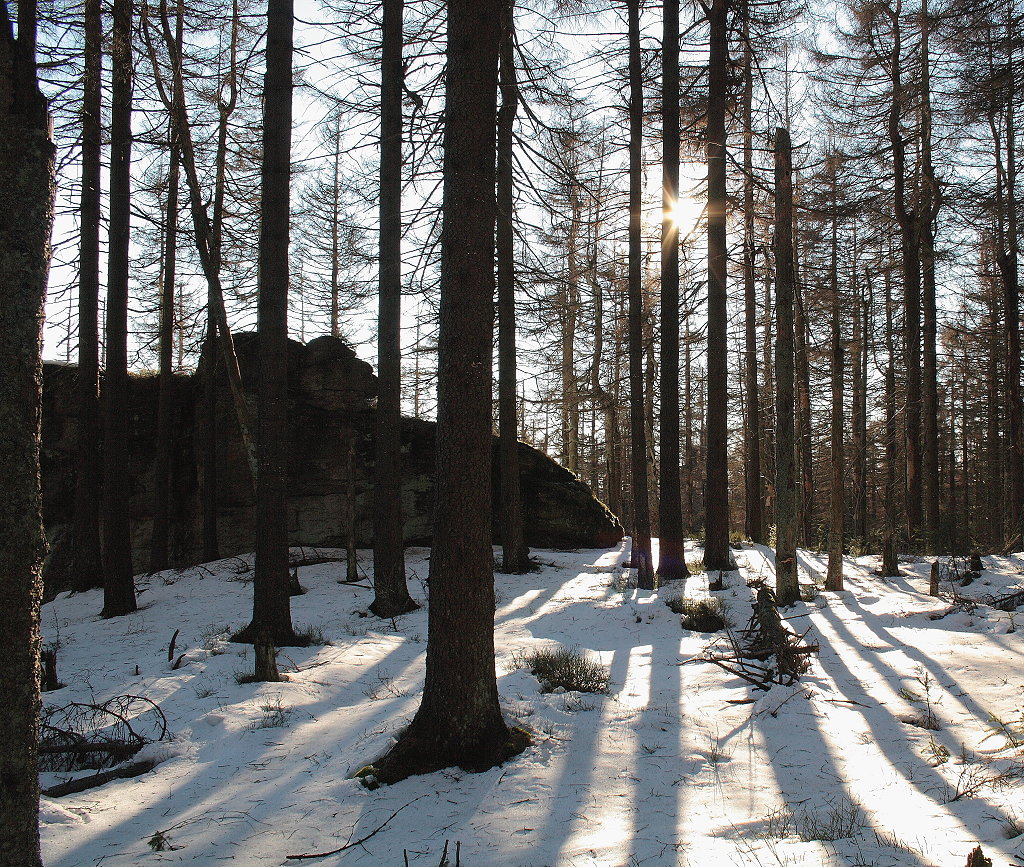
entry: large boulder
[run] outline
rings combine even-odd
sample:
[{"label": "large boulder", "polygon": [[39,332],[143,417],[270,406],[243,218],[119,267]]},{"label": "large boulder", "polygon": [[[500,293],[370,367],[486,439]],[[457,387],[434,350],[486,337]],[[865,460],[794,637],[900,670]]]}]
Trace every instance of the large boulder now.
[{"label": "large boulder", "polygon": [[[376,379],[371,369],[342,340],[324,336],[303,345],[292,341],[289,354],[289,532],[292,545],[339,547],[345,544],[343,522],[350,489],[354,491],[357,545],[372,546],[372,466]],[[611,546],[622,538],[622,526],[577,477],[534,448],[519,443],[527,541],[530,546],[564,548]],[[75,388],[76,367],[48,363],[44,370],[43,452],[42,457],[44,520],[53,550],[48,578],[51,589],[60,588],[74,497],[74,447],[77,436]],[[170,543],[172,561],[177,565],[190,565],[202,559],[201,452],[208,423],[202,396],[206,372],[202,367],[194,376],[175,376]],[[254,499],[251,479],[222,364],[216,366],[216,394],[218,541],[222,557],[247,552],[254,548]],[[147,566],[154,500],[153,451],[156,439],[157,377],[142,375],[131,377],[130,455],[132,546],[137,571]],[[404,533],[408,544],[430,544],[433,501],[435,424],[406,417],[402,423]],[[250,405],[254,407],[259,350],[257,335],[239,333],[235,339],[242,379]],[[496,507],[499,478],[495,438],[494,485]],[[353,451],[351,483],[348,472],[350,443]]]}]

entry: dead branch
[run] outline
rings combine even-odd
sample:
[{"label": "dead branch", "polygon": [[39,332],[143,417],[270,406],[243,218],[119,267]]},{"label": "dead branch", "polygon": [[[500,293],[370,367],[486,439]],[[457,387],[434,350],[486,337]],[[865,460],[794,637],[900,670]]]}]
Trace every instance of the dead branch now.
[{"label": "dead branch", "polygon": [[145,760],[99,772],[91,776],[68,781],[46,789],[40,793],[50,798],[57,798],[95,788],[115,779],[131,778],[138,776],[151,770],[157,763],[153,760]]},{"label": "dead branch", "polygon": [[310,853],[291,855],[286,855],[286,860],[298,860],[315,859],[327,857],[334,855],[346,850],[360,845],[370,839],[382,830],[403,810],[407,807],[426,796],[427,795],[421,795],[400,807],[380,825],[372,831],[358,840],[349,842],[342,846],[333,850],[317,853]]}]

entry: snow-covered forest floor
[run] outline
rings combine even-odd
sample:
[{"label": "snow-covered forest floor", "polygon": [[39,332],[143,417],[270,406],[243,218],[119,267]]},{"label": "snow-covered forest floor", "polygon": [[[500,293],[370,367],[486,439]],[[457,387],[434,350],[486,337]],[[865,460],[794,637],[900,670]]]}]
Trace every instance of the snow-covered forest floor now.
[{"label": "snow-covered forest floor", "polygon": [[[822,594],[783,613],[792,627],[822,649],[799,684],[762,691],[712,664],[688,661],[724,636],[687,631],[664,603],[671,596],[707,596],[704,574],[651,593],[627,587],[628,539],[619,550],[534,551],[540,570],[524,576],[497,575],[496,641],[499,688],[508,719],[533,731],[533,745],[507,765],[476,775],[452,769],[370,791],[351,775],[382,753],[418,707],[427,635],[426,609],[389,622],[365,615],[372,596],[369,585],[339,585],[340,563],[322,563],[298,568],[306,594],[292,599],[294,623],[320,633],[330,644],[279,653],[285,683],[240,685],[235,677],[253,670],[252,648],[227,642],[251,611],[251,557],[140,578],[140,611],[122,619],[100,620],[100,592],[60,597],[43,608],[45,641],[58,644],[60,690],[44,694],[45,704],[96,703],[125,693],[157,701],[174,736],[165,746],[145,749],[163,761],[148,773],[42,803],[43,856],[48,867],[176,862],[249,865],[439,865],[446,841],[465,867],[569,865],[927,865],[961,867],[978,841],[997,867],[1024,862],[1024,617],[968,604],[928,596],[928,562],[904,563],[905,577],[884,579],[874,573],[878,558],[847,559],[845,592]],[[608,694],[541,693],[535,677],[515,664],[521,653],[558,645],[577,649],[608,667]],[[744,627],[751,614],[749,579],[774,577],[770,550],[748,547],[735,552],[741,568],[719,595],[735,628]],[[969,600],[1003,593],[1024,581],[1024,559],[988,557],[981,578],[956,591]],[[410,590],[423,601],[428,550],[409,550]],[[801,583],[823,582],[824,559],[801,551]],[[286,863],[287,855],[323,852],[366,837],[366,842],[324,859]],[[43,773],[44,788],[72,775]],[[168,662],[168,644],[177,629],[175,662]],[[931,710],[937,729],[918,727]],[[370,569],[370,552],[361,552],[361,568]]]}]

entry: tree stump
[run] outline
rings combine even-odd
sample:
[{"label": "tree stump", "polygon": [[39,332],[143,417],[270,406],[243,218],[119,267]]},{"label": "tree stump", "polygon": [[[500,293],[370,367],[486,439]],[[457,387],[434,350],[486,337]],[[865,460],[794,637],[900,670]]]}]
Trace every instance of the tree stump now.
[{"label": "tree stump", "polygon": [[938,561],[934,561],[931,566],[930,575],[930,583],[929,594],[934,597],[939,596],[939,566]]}]

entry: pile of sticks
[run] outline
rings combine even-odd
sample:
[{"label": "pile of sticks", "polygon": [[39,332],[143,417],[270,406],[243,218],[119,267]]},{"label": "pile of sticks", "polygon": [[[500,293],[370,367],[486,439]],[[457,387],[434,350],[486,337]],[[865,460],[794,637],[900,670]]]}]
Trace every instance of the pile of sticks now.
[{"label": "pile of sticks", "polygon": [[732,651],[718,654],[711,647],[701,659],[714,664],[746,681],[758,689],[769,690],[776,684],[793,685],[810,666],[809,656],[819,651],[819,645],[804,642],[806,633],[798,635],[787,627],[779,613],[774,592],[761,580],[752,584],[756,591],[752,615],[745,628],[738,633],[728,632],[728,639]]}]

